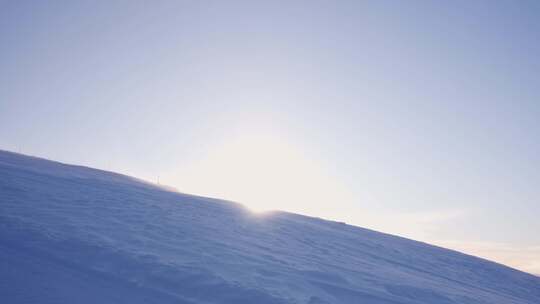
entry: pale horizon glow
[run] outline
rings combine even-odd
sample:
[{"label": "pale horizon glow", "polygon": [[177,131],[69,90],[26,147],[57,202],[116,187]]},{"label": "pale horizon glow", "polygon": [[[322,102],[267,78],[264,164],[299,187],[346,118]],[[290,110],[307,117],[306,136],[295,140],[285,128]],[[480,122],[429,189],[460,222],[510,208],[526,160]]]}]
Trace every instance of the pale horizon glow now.
[{"label": "pale horizon glow", "polygon": [[238,202],[255,211],[268,211],[279,210],[337,218],[344,210],[336,210],[332,202],[336,201],[340,202],[339,208],[354,206],[353,196],[348,191],[339,181],[323,168],[321,163],[312,158],[308,151],[303,151],[280,138],[262,134],[250,134],[252,135],[233,138],[189,163],[168,174],[166,180],[183,192],[206,195],[214,197]]}]

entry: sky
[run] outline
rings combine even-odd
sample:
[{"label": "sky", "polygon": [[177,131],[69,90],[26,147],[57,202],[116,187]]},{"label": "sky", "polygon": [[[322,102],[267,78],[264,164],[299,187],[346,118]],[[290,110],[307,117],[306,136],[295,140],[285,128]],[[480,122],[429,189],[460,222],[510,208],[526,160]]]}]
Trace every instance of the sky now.
[{"label": "sky", "polygon": [[237,201],[256,211],[284,210],[348,223],[432,243],[491,259],[540,275],[540,1],[151,1],[0,1],[0,149],[119,172],[175,187],[180,191]]}]

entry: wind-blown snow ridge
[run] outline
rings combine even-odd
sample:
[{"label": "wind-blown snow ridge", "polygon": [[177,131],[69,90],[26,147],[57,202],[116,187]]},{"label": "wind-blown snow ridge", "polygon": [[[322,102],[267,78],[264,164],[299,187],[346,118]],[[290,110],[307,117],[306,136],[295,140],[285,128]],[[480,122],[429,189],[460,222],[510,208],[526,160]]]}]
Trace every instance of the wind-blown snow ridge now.
[{"label": "wind-blown snow ridge", "polygon": [[276,211],[266,216],[255,216],[240,205],[223,201],[171,192],[133,178],[113,173],[0,151],[0,303],[304,303],[445,304],[490,303],[540,303],[540,278],[485,260],[422,243],[345,224]]}]

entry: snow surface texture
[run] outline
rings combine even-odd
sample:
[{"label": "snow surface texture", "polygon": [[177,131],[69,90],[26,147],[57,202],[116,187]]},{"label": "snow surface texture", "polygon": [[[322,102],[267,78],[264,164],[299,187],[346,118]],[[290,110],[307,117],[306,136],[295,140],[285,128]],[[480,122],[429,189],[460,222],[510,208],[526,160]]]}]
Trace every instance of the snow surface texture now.
[{"label": "snow surface texture", "polygon": [[390,304],[427,303],[431,304],[470,303],[540,303],[540,278],[488,261],[453,251],[406,239],[344,224],[282,212],[261,216],[254,215],[238,204],[172,192],[123,175],[0,151],[0,303],[220,303],[251,304],[306,303],[357,303]]}]

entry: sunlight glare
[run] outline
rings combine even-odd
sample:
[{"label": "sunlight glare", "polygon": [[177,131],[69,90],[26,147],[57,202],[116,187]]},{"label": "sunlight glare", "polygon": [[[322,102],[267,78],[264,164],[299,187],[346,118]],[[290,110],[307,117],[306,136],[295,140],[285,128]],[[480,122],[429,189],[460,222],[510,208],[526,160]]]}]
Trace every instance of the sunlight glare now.
[{"label": "sunlight glare", "polygon": [[338,210],[345,208],[347,203],[352,201],[351,196],[346,189],[338,181],[325,171],[319,163],[312,159],[307,151],[303,151],[279,138],[270,136],[246,136],[228,142],[220,147],[213,149],[206,155],[182,168],[175,180],[181,191],[231,200],[243,204],[254,212],[261,214],[270,210],[282,210],[332,218],[347,210]]}]

